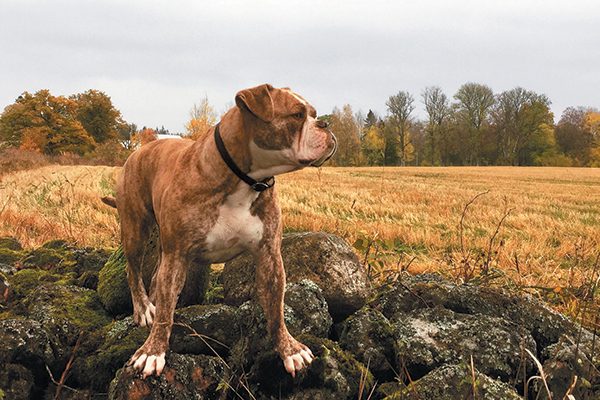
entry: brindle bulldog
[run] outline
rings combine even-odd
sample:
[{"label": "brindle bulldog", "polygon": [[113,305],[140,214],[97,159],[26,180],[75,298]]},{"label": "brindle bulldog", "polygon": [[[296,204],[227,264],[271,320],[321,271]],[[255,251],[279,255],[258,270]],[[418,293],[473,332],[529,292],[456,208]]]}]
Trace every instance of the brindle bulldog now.
[{"label": "brindle bulldog", "polygon": [[[252,253],[256,262],[256,294],[265,314],[269,333],[286,369],[292,376],[312,362],[313,355],[310,349],[292,337],[286,327],[283,315],[285,273],[280,252],[282,229],[280,210],[273,176],[311,166],[320,166],[335,153],[336,140],[324,121],[316,120],[316,110],[299,95],[286,88],[278,89],[266,84],[240,91],[235,98],[236,105],[223,116],[219,124],[197,140],[159,140],[148,143],[134,152],[127,160],[117,186],[116,199],[103,199],[108,203],[116,204],[121,223],[121,238],[128,265],[127,274],[133,302],[133,315],[135,322],[142,326],[151,325],[150,335],[130,360],[130,365],[142,372],[144,378],[153,374],[160,375],[163,370],[173,322],[174,309],[185,282],[188,265],[200,264],[208,268],[210,264],[226,262],[246,250]],[[148,294],[142,280],[144,245],[156,224],[160,234],[160,257]]]}]

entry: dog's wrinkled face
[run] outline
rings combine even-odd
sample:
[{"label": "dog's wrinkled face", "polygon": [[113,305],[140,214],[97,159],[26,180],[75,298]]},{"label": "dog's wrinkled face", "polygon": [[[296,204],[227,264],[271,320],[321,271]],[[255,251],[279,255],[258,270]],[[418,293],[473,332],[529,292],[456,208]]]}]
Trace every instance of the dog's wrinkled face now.
[{"label": "dog's wrinkled face", "polygon": [[299,169],[308,166],[320,166],[332,156],[336,149],[336,138],[327,127],[327,123],[316,119],[317,115],[315,108],[300,96],[287,88],[278,89],[268,85],[263,85],[240,91],[236,96],[236,105],[247,114],[246,122],[254,125],[249,131],[253,133],[250,142],[253,170],[261,170],[273,174],[277,174]]}]

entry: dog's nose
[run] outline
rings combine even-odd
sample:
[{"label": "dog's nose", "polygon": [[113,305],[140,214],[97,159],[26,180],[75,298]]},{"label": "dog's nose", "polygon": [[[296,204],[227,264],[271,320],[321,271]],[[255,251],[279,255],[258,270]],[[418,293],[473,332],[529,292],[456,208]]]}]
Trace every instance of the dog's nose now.
[{"label": "dog's nose", "polygon": [[316,121],[316,126],[319,128],[324,129],[328,127],[328,122],[324,120],[321,119]]}]

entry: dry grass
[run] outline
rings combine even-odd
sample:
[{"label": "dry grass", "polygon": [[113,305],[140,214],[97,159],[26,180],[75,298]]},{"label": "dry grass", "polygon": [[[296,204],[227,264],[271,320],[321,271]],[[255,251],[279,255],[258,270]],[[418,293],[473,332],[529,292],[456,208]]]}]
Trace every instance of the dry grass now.
[{"label": "dry grass", "polygon": [[118,225],[116,212],[100,202],[99,196],[113,193],[114,175],[119,168],[96,166],[65,166],[53,165],[36,169],[21,171],[4,176],[0,182],[0,235],[8,235],[17,237],[25,247],[35,247],[51,239],[64,238],[82,246],[98,246],[115,247],[118,241]]},{"label": "dry grass", "polygon": [[[590,275],[595,258],[600,248],[600,169],[487,167],[407,168],[334,168],[311,169],[277,178],[286,231],[321,230],[339,234],[352,243],[358,239],[371,243],[390,243],[379,268],[403,268],[412,260],[409,270],[413,272],[442,271],[460,277],[459,265],[466,253],[460,249],[459,223],[466,204],[478,194],[489,191],[475,200],[465,214],[463,239],[465,248],[474,263],[487,257],[491,268],[502,273],[507,280],[521,287],[540,286],[551,288],[557,293],[564,288],[578,288],[596,278]],[[81,245],[114,247],[118,240],[118,224],[115,211],[100,202],[98,197],[111,193],[117,168],[93,166],[47,166],[41,168],[4,175],[0,184],[0,235],[15,235],[25,246],[32,247],[54,238],[67,238]],[[492,245],[490,239],[506,215]]]}]

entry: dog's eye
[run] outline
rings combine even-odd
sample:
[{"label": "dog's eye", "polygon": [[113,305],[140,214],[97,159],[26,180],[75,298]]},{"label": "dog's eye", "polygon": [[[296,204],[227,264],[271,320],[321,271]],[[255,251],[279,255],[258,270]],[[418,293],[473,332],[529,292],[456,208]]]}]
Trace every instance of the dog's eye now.
[{"label": "dog's eye", "polygon": [[293,114],[293,117],[296,118],[300,119],[304,119],[304,113],[302,112],[297,113]]}]

